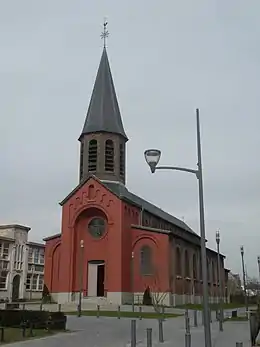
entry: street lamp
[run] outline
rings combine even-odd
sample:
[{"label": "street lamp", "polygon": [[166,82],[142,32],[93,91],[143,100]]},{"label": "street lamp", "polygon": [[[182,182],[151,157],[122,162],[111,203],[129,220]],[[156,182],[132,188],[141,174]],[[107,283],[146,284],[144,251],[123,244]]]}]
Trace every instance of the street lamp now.
[{"label": "street lamp", "polygon": [[159,162],[161,155],[161,151],[157,149],[149,149],[144,152],[146,162],[150,167],[152,174],[157,170],[174,170],[187,172],[195,174],[198,180],[199,194],[199,203],[200,225],[201,257],[202,267],[203,289],[203,304],[204,324],[205,346],[210,347],[212,346],[211,336],[211,332],[209,314],[209,300],[207,271],[206,250],[205,227],[204,206],[203,187],[202,162],[201,147],[200,130],[199,109],[196,109],[196,118],[197,140],[197,152],[198,160],[197,169],[192,169],[180,167],[170,166],[157,166]]},{"label": "street lamp", "polygon": [[245,299],[244,297],[245,303],[245,305],[247,314],[248,316],[248,306],[247,293],[246,276],[245,271],[244,254],[244,247],[242,246],[241,245],[240,249],[242,264],[243,281],[244,289],[244,293]]},{"label": "street lamp", "polygon": [[216,231],[216,235],[217,253],[217,263],[218,287],[218,291],[219,309],[219,330],[222,331],[223,331],[223,320],[224,316],[223,311],[223,304],[222,299],[223,298],[222,291],[222,278],[221,273],[220,254],[220,232],[218,231]]},{"label": "street lamp", "polygon": [[83,284],[83,268],[84,244],[84,240],[80,240],[80,254],[79,271],[79,281],[80,285],[79,292],[78,311],[78,317],[81,317],[82,307],[82,302]]}]

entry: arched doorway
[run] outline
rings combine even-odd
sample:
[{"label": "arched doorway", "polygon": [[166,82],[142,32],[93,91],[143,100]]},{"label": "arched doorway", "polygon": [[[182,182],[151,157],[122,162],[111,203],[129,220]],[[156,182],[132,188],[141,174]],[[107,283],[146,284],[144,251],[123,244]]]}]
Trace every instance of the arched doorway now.
[{"label": "arched doorway", "polygon": [[20,281],[20,277],[21,276],[17,275],[13,278],[12,291],[12,301],[14,302],[18,300],[19,299],[19,295]]}]

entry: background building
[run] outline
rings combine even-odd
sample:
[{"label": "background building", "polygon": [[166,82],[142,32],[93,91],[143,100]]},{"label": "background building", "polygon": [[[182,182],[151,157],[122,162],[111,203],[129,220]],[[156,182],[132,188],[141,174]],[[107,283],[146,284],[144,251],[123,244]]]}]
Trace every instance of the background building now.
[{"label": "background building", "polygon": [[0,299],[6,299],[14,301],[18,299],[38,299],[42,297],[42,293],[44,282],[44,245],[32,242],[28,242],[28,234],[30,227],[14,224],[12,225],[0,225]]},{"label": "background building", "polygon": [[[46,243],[45,282],[54,299],[61,303],[76,301],[80,290],[86,298],[94,301],[101,296],[110,303],[120,304],[131,303],[134,292],[135,301],[142,300],[143,293],[149,287],[152,292],[162,296],[165,304],[176,304],[201,302],[202,294],[202,274],[200,250],[200,237],[185,223],[131,192],[126,187],[126,144],[128,139],[124,130],[110,68],[106,48],[104,48],[101,59],[83,130],[79,138],[80,144],[79,185],[61,202],[62,210],[62,223],[61,234],[51,236],[45,239]],[[217,274],[217,252],[207,248],[208,289],[211,302],[217,300],[219,289]],[[225,272],[224,267],[224,256],[221,254],[221,275],[224,293]]]}]

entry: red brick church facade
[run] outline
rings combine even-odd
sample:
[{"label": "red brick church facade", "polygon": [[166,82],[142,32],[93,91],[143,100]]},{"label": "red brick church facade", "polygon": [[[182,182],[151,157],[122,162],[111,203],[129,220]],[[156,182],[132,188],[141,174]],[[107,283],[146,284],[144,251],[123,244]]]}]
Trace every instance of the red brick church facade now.
[{"label": "red brick church facade", "polygon": [[[126,149],[127,137],[124,130],[109,64],[106,48],[104,48],[101,59],[83,130],[79,138],[80,145],[79,184],[60,204],[62,208],[61,233],[44,239],[46,243],[45,264],[45,283],[53,297],[60,303],[77,301],[79,292],[83,292],[83,298],[93,298],[102,297],[110,303],[120,304],[131,303],[133,292],[137,301],[142,301],[142,296],[148,285],[152,293],[162,293],[164,303],[173,305],[189,302],[200,302],[202,290],[200,251],[200,237],[182,221],[170,215],[131,192],[125,187]],[[217,253],[207,248],[208,277],[209,281],[208,285],[211,301],[216,300],[218,294],[217,271]],[[224,269],[224,256],[221,255],[221,273],[224,284],[226,276]]]}]

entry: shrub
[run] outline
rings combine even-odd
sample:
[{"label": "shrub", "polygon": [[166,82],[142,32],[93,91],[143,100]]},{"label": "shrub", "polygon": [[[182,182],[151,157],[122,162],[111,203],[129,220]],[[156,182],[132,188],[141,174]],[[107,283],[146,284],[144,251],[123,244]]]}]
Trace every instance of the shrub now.
[{"label": "shrub", "polygon": [[143,305],[152,305],[152,301],[151,292],[149,286],[148,286],[145,291],[143,297]]},{"label": "shrub", "polygon": [[[243,293],[236,295],[230,295],[230,302],[235,304],[244,305],[245,301],[245,297]],[[248,296],[247,298],[248,304],[252,305],[256,305],[257,303],[257,296]]]},{"label": "shrub", "polygon": [[46,284],[44,284],[42,295],[42,302],[45,303],[50,303],[52,302],[52,298],[49,291],[48,286],[47,288]]}]

